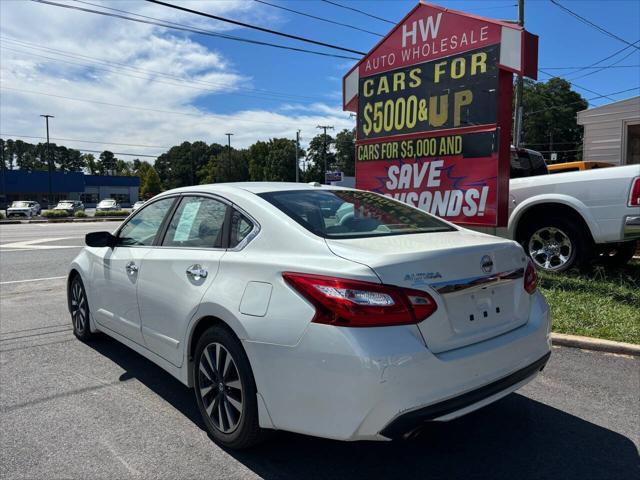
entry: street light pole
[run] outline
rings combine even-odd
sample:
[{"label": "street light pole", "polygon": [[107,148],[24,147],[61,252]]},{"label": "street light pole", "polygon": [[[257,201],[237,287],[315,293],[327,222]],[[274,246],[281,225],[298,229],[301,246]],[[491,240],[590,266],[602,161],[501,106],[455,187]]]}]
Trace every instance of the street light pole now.
[{"label": "street light pole", "polygon": [[299,164],[298,160],[299,156],[299,146],[300,134],[300,130],[297,130],[296,134],[295,155],[295,163],[294,161],[295,169],[295,182],[298,183],[299,181]]},{"label": "street light pole", "polygon": [[327,161],[326,156],[327,144],[326,146],[327,129],[331,129],[335,128],[332,126],[324,125],[319,125],[315,128],[322,129],[323,129],[324,132],[323,137],[323,152],[322,152],[324,167],[324,171],[325,179],[323,183],[327,183],[326,179],[327,169]]},{"label": "street light pole", "polygon": [[[514,124],[513,133],[513,142],[516,147],[520,147],[523,117],[522,113],[523,107],[523,77],[519,73],[516,80],[515,105],[514,117],[513,126]],[[524,0],[518,0],[518,25],[524,27]]]},{"label": "street light pole", "polygon": [[56,118],[52,115],[44,114],[40,116],[45,118],[46,126],[46,146],[48,169],[48,209],[52,201],[52,161],[50,151],[49,128],[49,118]]},{"label": "street light pole", "polygon": [[232,137],[233,133],[225,133],[228,139],[228,159],[227,172],[226,172],[228,175],[231,165],[231,135]]}]

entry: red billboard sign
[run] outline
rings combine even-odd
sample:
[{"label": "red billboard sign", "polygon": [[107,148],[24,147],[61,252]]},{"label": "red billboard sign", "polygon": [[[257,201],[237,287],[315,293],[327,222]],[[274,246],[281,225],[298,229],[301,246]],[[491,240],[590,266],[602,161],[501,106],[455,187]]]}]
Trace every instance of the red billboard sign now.
[{"label": "red billboard sign", "polygon": [[356,145],[356,187],[383,193],[455,222],[469,225],[502,226],[507,222],[512,86],[512,71],[535,77],[537,38],[527,33],[519,26],[420,3],[343,78],[344,109],[357,112]]}]

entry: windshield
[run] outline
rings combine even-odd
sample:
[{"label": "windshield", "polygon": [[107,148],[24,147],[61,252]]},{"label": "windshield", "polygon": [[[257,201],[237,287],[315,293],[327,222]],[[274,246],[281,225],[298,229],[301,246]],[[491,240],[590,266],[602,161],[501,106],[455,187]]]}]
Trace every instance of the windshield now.
[{"label": "windshield", "polygon": [[26,208],[31,206],[31,203],[26,201],[16,201],[18,202],[13,202],[11,206],[15,208]]},{"label": "windshield", "polygon": [[103,200],[98,204],[101,205],[105,206],[110,205],[115,205],[115,200]]},{"label": "windshield", "polygon": [[322,237],[335,239],[346,238],[358,238],[391,235],[452,231],[456,229],[433,216],[404,204],[375,193],[352,190],[334,190],[314,191],[302,190],[262,193],[261,197],[268,201],[311,232]]},{"label": "windshield", "polygon": [[57,206],[62,207],[66,207],[73,206],[73,202],[65,201],[63,202],[59,202]]}]

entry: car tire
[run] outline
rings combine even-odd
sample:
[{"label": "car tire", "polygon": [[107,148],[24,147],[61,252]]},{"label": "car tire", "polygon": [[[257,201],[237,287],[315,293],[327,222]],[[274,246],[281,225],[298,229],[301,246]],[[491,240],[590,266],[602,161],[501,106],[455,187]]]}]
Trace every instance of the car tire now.
[{"label": "car tire", "polygon": [[638,247],[637,241],[621,242],[612,247],[602,247],[601,251],[595,256],[595,260],[601,263],[607,267],[618,267],[626,265],[633,257]]},{"label": "car tire", "polygon": [[571,219],[550,216],[543,218],[539,217],[534,219],[527,224],[521,240],[522,245],[526,253],[533,261],[537,269],[550,272],[562,272],[575,267],[579,268],[585,265],[591,257],[592,241],[582,225]]},{"label": "car tire", "polygon": [[251,447],[263,441],[266,432],[259,427],[257,397],[257,391],[250,363],[240,342],[230,330],[222,326],[213,326],[204,332],[198,341],[192,366],[193,370],[194,388],[197,404],[205,424],[214,441],[222,446],[233,449],[243,449]]},{"label": "car tire", "polygon": [[95,339],[96,335],[90,331],[90,312],[85,288],[79,275],[75,275],[71,281],[68,292],[68,305],[72,322],[74,335],[81,341],[86,342]]}]

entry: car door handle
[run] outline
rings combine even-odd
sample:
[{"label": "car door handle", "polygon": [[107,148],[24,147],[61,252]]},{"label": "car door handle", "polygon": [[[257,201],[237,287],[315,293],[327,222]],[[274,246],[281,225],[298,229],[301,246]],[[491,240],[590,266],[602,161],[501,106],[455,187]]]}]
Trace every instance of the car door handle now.
[{"label": "car door handle", "polygon": [[187,275],[195,280],[199,280],[201,278],[206,278],[208,274],[208,271],[200,265],[199,264],[195,264],[187,268],[186,273]]},{"label": "car door handle", "polygon": [[135,275],[138,271],[138,266],[132,261],[130,261],[126,266],[126,270],[129,275]]}]

